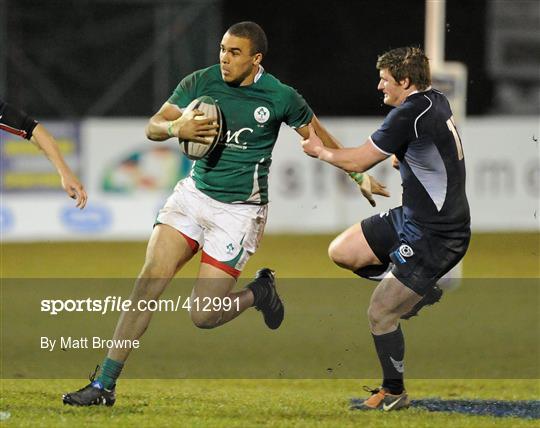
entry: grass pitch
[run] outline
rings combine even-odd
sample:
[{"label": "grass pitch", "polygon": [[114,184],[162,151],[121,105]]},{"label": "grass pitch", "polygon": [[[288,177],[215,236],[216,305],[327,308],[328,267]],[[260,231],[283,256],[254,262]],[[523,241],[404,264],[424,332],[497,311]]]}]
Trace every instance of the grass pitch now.
[{"label": "grass pitch", "polygon": [[[23,243],[1,244],[0,249],[0,270],[2,277],[21,278],[132,278],[137,276],[143,264],[146,250],[146,242],[76,242],[54,243]],[[249,261],[241,278],[251,278],[260,266],[269,266],[275,269],[281,278],[348,278],[355,277],[350,272],[336,267],[327,257],[327,247],[335,235],[265,235],[259,249]],[[467,278],[498,278],[502,277],[521,278],[540,278],[540,233],[492,233],[490,234],[473,234],[468,252],[464,259],[464,273]],[[186,278],[197,277],[199,256],[197,256],[181,270],[179,276]]]},{"label": "grass pitch", "polygon": [[[348,398],[364,396],[361,385],[377,386],[379,380],[329,379],[296,380],[286,379],[121,379],[118,386],[118,402],[113,408],[74,408],[62,406],[60,394],[80,388],[86,383],[86,379],[10,379],[1,380],[0,418],[5,426],[282,426],[318,426],[447,427],[513,427],[538,426],[538,420],[477,416],[449,413],[433,413],[415,408],[396,413],[348,411]],[[136,276],[144,260],[145,243],[41,243],[37,244],[3,244],[0,249],[0,269],[3,278],[127,278]],[[540,278],[539,253],[540,234],[491,234],[473,236],[470,249],[464,261],[464,276],[478,278]],[[326,248],[332,236],[265,236],[260,250],[249,263],[243,277],[250,278],[258,267],[265,265],[275,268],[281,278],[350,278],[351,274],[332,265],[326,255]],[[467,379],[407,380],[407,387],[413,399],[439,397],[450,399],[539,400],[540,396],[538,374],[530,379]],[[488,296],[496,314],[498,305],[501,314],[517,314],[525,328],[513,330],[506,341],[496,340],[482,351],[471,354],[471,348],[454,349],[454,358],[462,354],[464,361],[489,360],[497,343],[503,348],[510,343],[521,346],[538,358],[538,340],[531,342],[531,336],[521,336],[523,330],[539,333],[538,315],[524,313],[521,299],[512,299],[510,293],[502,297]],[[410,326],[429,324],[433,328],[442,323],[436,316],[451,318],[450,303],[445,307],[443,302],[439,308],[430,309],[425,318]],[[172,334],[163,315],[142,340],[162,342]],[[42,360],[37,346],[11,358],[39,365]],[[236,324],[212,331],[213,337],[235,337],[233,333],[242,331],[242,316]],[[460,299],[466,292],[458,290],[447,300],[459,303],[458,317],[466,317],[467,310]],[[3,315],[3,341],[20,331]],[[244,356],[247,365],[271,359],[271,355],[254,352]],[[195,260],[181,274],[185,277],[194,277],[198,271]],[[195,331],[191,346],[195,348],[204,343],[203,332]],[[367,343],[362,349],[355,348],[358,358],[375,353]],[[367,329],[361,314],[353,322],[359,333]],[[29,310],[24,323],[38,327],[33,311]],[[10,296],[9,306],[23,305],[28,301]],[[167,352],[155,352],[151,361],[160,362]],[[81,374],[94,368],[74,362]],[[527,299],[537,304],[539,294],[534,292]],[[134,353],[130,365],[138,366],[141,362]],[[365,308],[367,301],[355,301],[350,304]],[[6,376],[9,364],[2,366],[2,378],[15,376]],[[486,329],[483,334],[488,338],[498,332]],[[177,367],[188,363],[178,354]],[[411,336],[411,349],[420,348]],[[195,353],[183,353],[184,357],[194,358]],[[538,373],[538,363],[532,367],[532,373]],[[280,343],[280,334],[278,330],[274,340]],[[465,338],[470,332],[463,330],[462,334]],[[54,373],[62,372],[62,368],[55,368]],[[188,319],[181,319],[178,323],[187,323]],[[161,322],[166,329],[158,328]]]},{"label": "grass pitch", "polygon": [[[60,405],[58,392],[80,387],[81,381],[8,380],[3,382],[2,409],[11,413],[10,419],[4,422],[5,426],[102,426],[110,427],[141,426],[250,427],[258,426],[279,427],[345,427],[354,426],[401,427],[538,427],[538,421],[514,418],[498,418],[450,413],[433,413],[415,408],[393,413],[354,411],[348,411],[348,398],[359,396],[359,382],[351,380],[134,380],[124,380],[118,387],[119,399],[113,408],[76,408]],[[409,387],[417,398],[439,396],[443,398],[475,398],[530,399],[532,395],[538,396],[538,383],[531,381],[480,380],[463,382],[454,380],[420,381],[409,381]]]}]

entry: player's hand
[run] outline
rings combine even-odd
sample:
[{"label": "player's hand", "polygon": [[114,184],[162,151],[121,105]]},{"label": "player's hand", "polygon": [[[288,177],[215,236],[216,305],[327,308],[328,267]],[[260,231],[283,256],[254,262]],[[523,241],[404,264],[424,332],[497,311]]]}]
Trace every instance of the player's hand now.
[{"label": "player's hand", "polygon": [[76,207],[82,209],[86,206],[88,196],[83,186],[75,176],[70,172],[65,174],[61,175],[61,184],[63,188],[69,197],[76,200]]},{"label": "player's hand", "polygon": [[320,138],[316,134],[312,125],[313,124],[309,124],[308,127],[309,131],[309,135],[307,139],[301,141],[304,152],[309,156],[317,158],[324,147],[322,142]]},{"label": "player's hand", "polygon": [[386,197],[390,197],[390,193],[386,190],[386,186],[379,182],[373,177],[366,173],[364,173],[364,177],[362,182],[359,186],[361,191],[363,195],[370,203],[374,207],[376,206],[376,202],[373,197],[374,194]]},{"label": "player's hand", "polygon": [[211,144],[212,137],[208,140],[205,138],[218,136],[218,129],[217,118],[199,118],[205,114],[199,110],[193,110],[184,114],[179,118],[172,122],[172,133],[180,139],[183,140],[188,140],[204,144]]},{"label": "player's hand", "polygon": [[399,161],[395,155],[392,155],[392,167],[397,170],[401,169],[400,168],[399,163]]}]

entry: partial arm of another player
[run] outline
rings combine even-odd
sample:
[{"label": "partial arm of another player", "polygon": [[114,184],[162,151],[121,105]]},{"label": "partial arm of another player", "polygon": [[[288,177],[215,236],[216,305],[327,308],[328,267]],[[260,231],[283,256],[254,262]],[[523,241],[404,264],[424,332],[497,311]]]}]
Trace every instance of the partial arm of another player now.
[{"label": "partial arm of another player", "polygon": [[29,116],[24,112],[14,107],[0,99],[0,129],[27,139],[43,151],[46,156],[55,167],[60,176],[62,187],[70,197],[77,200],[76,206],[82,209],[86,205],[87,199],[87,194],[83,187],[66,163],[53,137],[45,127]]},{"label": "partial arm of another player", "polygon": [[392,167],[397,170],[399,171],[400,166],[399,165],[399,161],[396,156],[397,155],[392,155]]},{"label": "partial arm of another player", "polygon": [[339,141],[325,128],[314,114],[312,119],[309,125],[304,127],[297,129],[297,132],[301,135],[303,139],[308,139],[309,135],[309,126],[310,124],[312,126],[315,132],[322,142],[325,147],[334,148],[341,148],[343,147]]},{"label": "partial arm of another player", "polygon": [[157,113],[151,117],[145,129],[147,138],[154,141],[163,141],[173,137],[179,138],[183,140],[190,140],[206,144],[210,143],[204,138],[210,136],[214,136],[218,134],[218,125],[214,123],[216,118],[196,119],[196,117],[205,114],[197,110],[194,110],[184,115],[179,107],[166,101]]},{"label": "partial arm of another player", "polygon": [[[351,172],[349,175],[358,185],[364,197],[366,197],[372,206],[376,206],[376,202],[373,198],[372,194],[388,197],[390,196],[389,192],[386,190],[386,186],[379,182],[373,177],[368,174],[364,174],[356,172]],[[312,129],[325,147],[331,149],[344,149],[340,142],[327,131],[317,118],[315,115],[309,125],[299,129],[296,131],[304,138],[304,142],[310,138],[310,130]]]},{"label": "partial arm of another player", "polygon": [[52,164],[53,164],[61,178],[61,185],[69,197],[76,200],[76,207],[83,209],[87,202],[88,196],[83,186],[67,164],[64,159],[53,137],[44,125],[38,123],[34,129],[30,141],[40,149],[41,149]]},{"label": "partial arm of another player", "polygon": [[331,148],[325,147],[313,128],[310,125],[308,138],[302,142],[303,148],[306,154],[324,161],[347,171],[363,173],[375,165],[388,157],[388,156],[373,146],[369,139],[363,145],[353,148]]}]

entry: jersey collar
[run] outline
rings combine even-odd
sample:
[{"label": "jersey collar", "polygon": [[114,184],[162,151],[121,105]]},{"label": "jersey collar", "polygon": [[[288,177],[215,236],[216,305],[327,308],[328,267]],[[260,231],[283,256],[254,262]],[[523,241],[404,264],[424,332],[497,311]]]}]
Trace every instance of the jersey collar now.
[{"label": "jersey collar", "polygon": [[260,66],[259,64],[259,69],[257,73],[254,78],[254,83],[256,83],[262,76],[265,70],[264,69],[261,64]]},{"label": "jersey collar", "polygon": [[416,90],[411,93],[407,96],[407,98],[415,94],[423,92],[426,92],[432,89],[432,86],[427,87],[424,91],[420,91]]}]

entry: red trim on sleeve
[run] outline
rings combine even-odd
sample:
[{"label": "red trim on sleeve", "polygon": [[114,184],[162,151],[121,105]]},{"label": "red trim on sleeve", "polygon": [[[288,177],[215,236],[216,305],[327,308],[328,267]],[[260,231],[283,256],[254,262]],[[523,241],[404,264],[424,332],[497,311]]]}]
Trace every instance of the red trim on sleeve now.
[{"label": "red trim on sleeve", "polygon": [[223,271],[236,279],[240,276],[241,273],[242,272],[228,265],[213,258],[203,251],[202,254],[201,263],[205,263],[215,267]]},{"label": "red trim on sleeve", "polygon": [[4,124],[0,124],[0,129],[4,130],[5,131],[19,136],[23,138],[26,138],[27,134],[27,132],[23,130],[16,129]]}]

